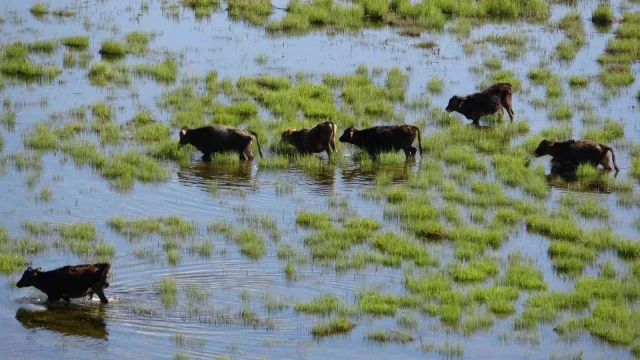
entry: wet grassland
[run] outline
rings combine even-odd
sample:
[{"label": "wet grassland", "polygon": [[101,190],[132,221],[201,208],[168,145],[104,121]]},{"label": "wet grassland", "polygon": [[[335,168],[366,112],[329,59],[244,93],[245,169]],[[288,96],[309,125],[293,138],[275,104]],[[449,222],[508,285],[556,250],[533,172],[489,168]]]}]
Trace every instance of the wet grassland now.
[{"label": "wet grassland", "polygon": [[[636,1],[460,1],[356,0],[352,1],[144,0],[83,5],[36,2],[9,5],[0,22],[3,41],[0,48],[0,180],[3,217],[0,223],[0,281],[8,294],[0,300],[0,321],[11,341],[0,352],[32,358],[82,356],[103,348],[98,357],[249,358],[405,357],[450,358],[640,358],[640,196],[640,147],[635,122],[639,110],[640,6]],[[377,161],[347,144],[336,143],[338,156],[301,155],[279,140],[283,130],[310,127],[327,119],[337,124],[339,136],[346,127],[412,123],[421,129],[424,156],[406,160],[403,153],[385,153]],[[48,269],[68,264],[101,261],[112,262],[108,307],[84,299],[67,304],[45,304],[38,290],[19,290],[14,286],[26,262]],[[266,155],[246,163],[233,154],[215,154],[210,163],[202,163],[194,147],[177,147],[179,128],[214,124],[245,128],[257,133]],[[613,146],[622,172],[615,174],[583,164],[570,174],[552,171],[548,158],[533,159],[534,150],[543,138],[592,140]],[[450,96],[473,93],[497,81],[513,84],[515,121],[490,115],[478,127],[444,109]],[[28,339],[38,339],[39,348],[32,347]]]}]

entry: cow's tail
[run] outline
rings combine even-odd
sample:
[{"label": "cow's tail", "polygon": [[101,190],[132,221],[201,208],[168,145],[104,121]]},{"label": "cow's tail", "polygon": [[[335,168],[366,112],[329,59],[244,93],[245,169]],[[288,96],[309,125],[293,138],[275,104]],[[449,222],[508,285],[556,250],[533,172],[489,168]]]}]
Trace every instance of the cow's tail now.
[{"label": "cow's tail", "polygon": [[610,147],[609,146],[601,145],[601,147],[607,151],[611,152],[613,163],[614,167],[616,171],[619,171],[619,169],[616,163],[616,160],[614,150]]},{"label": "cow's tail", "polygon": [[414,126],[412,127],[417,131],[418,139],[418,148],[420,152],[421,157],[423,153],[422,152],[421,138],[420,129],[418,127]]},{"label": "cow's tail", "polygon": [[255,137],[257,143],[258,149],[259,154],[261,158],[263,158],[263,154],[262,154],[260,145],[257,133],[253,132],[254,131],[249,131],[249,133]]},{"label": "cow's tail", "polygon": [[336,150],[335,143],[335,138],[337,131],[337,127],[334,122],[328,121],[329,124],[331,128],[331,133],[329,141],[329,144],[332,150],[334,151]]}]

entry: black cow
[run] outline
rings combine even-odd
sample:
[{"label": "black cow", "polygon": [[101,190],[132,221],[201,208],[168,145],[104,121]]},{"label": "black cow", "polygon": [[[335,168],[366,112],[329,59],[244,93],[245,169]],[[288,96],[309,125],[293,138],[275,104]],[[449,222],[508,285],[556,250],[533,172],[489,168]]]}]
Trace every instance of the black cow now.
[{"label": "black cow", "polygon": [[477,124],[483,116],[494,114],[498,112],[501,114],[503,113],[502,108],[504,107],[507,111],[511,121],[513,121],[515,115],[512,108],[512,86],[508,83],[497,83],[478,93],[471,94],[465,97],[457,96],[451,97],[445,111],[450,112],[455,111],[460,113]]},{"label": "black cow", "polygon": [[620,171],[616,163],[614,151],[611,147],[588,140],[570,140],[560,142],[546,139],[542,141],[534,152],[535,157],[540,157],[546,155],[551,155],[554,161],[559,163],[563,166],[575,167],[580,164],[585,163],[589,163],[595,165],[602,165],[605,170],[612,170],[609,161],[608,152],[611,152],[614,167],[616,171]]},{"label": "black cow", "polygon": [[97,264],[91,264],[72,266],[66,266],[50,271],[43,272],[41,268],[33,269],[30,267],[26,269],[16,286],[20,288],[33,286],[45,293],[48,297],[48,302],[52,302],[63,298],[68,304],[71,298],[77,298],[89,295],[91,300],[94,293],[98,295],[102,303],[106,304],[108,301],[104,294],[103,289],[109,287],[107,280],[107,276],[111,265],[107,263],[99,263]]},{"label": "black cow", "polygon": [[223,126],[207,126],[193,129],[187,127],[183,127],[180,132],[179,146],[190,144],[197,148],[203,155],[202,159],[205,161],[210,161],[212,153],[231,151],[237,151],[241,160],[253,160],[252,145],[253,137],[255,137],[258,145],[259,154],[262,157],[259,141],[256,133],[252,131]]},{"label": "black cow", "polygon": [[326,121],[315,126],[310,129],[303,129],[299,130],[291,129],[285,130],[282,134],[281,138],[283,142],[293,145],[299,152],[305,154],[326,151],[328,156],[331,156],[332,151],[336,151],[335,143],[335,139],[337,128],[335,124],[330,121]]},{"label": "black cow", "polygon": [[420,156],[422,152],[420,130],[415,126],[410,125],[390,126],[377,126],[361,130],[357,130],[353,125],[346,129],[339,139],[340,142],[352,144],[367,151],[375,159],[378,153],[385,151],[396,151],[402,149],[407,158],[416,154],[417,149],[412,146],[417,134]]}]

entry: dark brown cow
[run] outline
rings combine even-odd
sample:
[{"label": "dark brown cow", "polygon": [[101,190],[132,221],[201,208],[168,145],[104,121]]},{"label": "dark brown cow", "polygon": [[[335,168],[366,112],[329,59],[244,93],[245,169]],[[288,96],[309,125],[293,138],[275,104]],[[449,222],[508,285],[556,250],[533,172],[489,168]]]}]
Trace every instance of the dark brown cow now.
[{"label": "dark brown cow", "polygon": [[377,154],[384,151],[396,151],[402,149],[407,158],[416,154],[417,149],[412,146],[417,134],[420,156],[422,152],[420,130],[415,126],[410,125],[390,126],[379,126],[358,130],[352,125],[345,130],[343,134],[339,139],[340,142],[353,144],[366,151],[373,157],[377,157]]},{"label": "dark brown cow", "polygon": [[33,286],[45,293],[48,297],[48,303],[61,299],[69,303],[71,298],[77,298],[89,295],[91,299],[94,293],[98,295],[102,303],[106,304],[108,301],[104,294],[103,289],[109,287],[107,280],[107,276],[111,265],[107,263],[100,263],[96,264],[91,264],[72,266],[66,266],[50,271],[43,272],[41,268],[33,269],[30,267],[26,269],[16,286],[20,288]]},{"label": "dark brown cow", "polygon": [[253,137],[255,137],[258,145],[258,152],[262,158],[262,154],[258,138],[256,133],[252,131],[223,126],[207,126],[193,129],[187,127],[183,127],[180,132],[179,146],[190,144],[203,153],[203,161],[210,161],[212,153],[231,151],[237,151],[241,160],[253,160],[252,145]]},{"label": "dark brown cow", "polygon": [[588,140],[571,140],[559,142],[546,139],[542,141],[534,152],[535,157],[540,157],[546,155],[551,155],[554,161],[558,162],[564,166],[576,166],[583,163],[590,163],[596,166],[601,164],[605,170],[612,170],[609,161],[608,152],[611,152],[614,167],[616,171],[620,171],[616,163],[614,151],[611,147]]},{"label": "dark brown cow", "polygon": [[507,111],[511,121],[513,121],[515,115],[512,108],[512,86],[508,83],[497,83],[478,93],[471,94],[464,97],[458,96],[454,96],[450,99],[445,111],[450,112],[455,111],[460,113],[477,124],[483,116],[494,114],[499,112],[502,116],[502,108],[504,107]]},{"label": "dark brown cow", "polygon": [[293,145],[297,150],[299,152],[305,154],[326,151],[328,156],[330,157],[332,152],[336,150],[335,139],[337,128],[335,124],[331,121],[327,121],[317,125],[310,129],[300,129],[302,130],[289,129],[283,132],[281,137],[283,142]]}]

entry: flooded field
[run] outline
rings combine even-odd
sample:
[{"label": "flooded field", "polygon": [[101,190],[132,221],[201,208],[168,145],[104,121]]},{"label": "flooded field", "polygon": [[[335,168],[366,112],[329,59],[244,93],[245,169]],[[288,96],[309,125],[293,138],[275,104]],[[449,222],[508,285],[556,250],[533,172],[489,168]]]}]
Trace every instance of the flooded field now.
[{"label": "flooded field", "polygon": [[[2,359],[139,358],[209,359],[379,359],[402,358],[526,359],[640,359],[640,130],[637,125],[640,113],[640,1],[480,0],[476,1],[338,0],[163,0],[4,2],[0,16],[0,205],[0,318]],[[337,154],[302,156],[280,141],[283,130],[309,127],[326,120],[334,121],[340,136],[346,128],[409,123],[421,129],[423,154],[407,160],[402,152],[385,154],[375,161],[351,145],[337,142]],[[49,304],[41,291],[15,286],[27,265],[44,269],[91,262],[111,262],[107,306],[85,298]],[[217,154],[209,164],[193,146],[178,148],[179,129],[210,124],[236,126],[257,132],[264,157],[248,161],[239,161],[237,154]],[[535,158],[532,153],[542,139],[586,138],[612,146],[620,173],[582,165],[573,173],[552,172],[550,157]],[[477,127],[460,114],[444,112],[450,96],[477,92],[495,82],[512,83],[515,118],[488,116]]]}]

